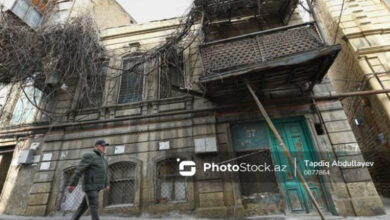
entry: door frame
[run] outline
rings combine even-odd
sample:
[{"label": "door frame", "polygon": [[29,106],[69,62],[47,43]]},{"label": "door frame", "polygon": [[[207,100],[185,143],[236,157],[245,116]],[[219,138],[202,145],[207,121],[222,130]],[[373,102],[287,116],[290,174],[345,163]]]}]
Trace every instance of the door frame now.
[{"label": "door frame", "polygon": [[[271,120],[275,125],[280,124],[291,122],[298,122],[303,132],[305,140],[308,145],[308,148],[313,149],[310,152],[311,157],[315,160],[319,161],[321,159],[318,151],[320,147],[315,144],[316,142],[312,140],[315,138],[313,134],[313,130],[309,128],[308,121],[306,117],[302,116],[292,116],[294,117],[276,118]],[[324,193],[325,201],[329,211],[333,214],[337,215],[337,212],[335,210],[334,204],[330,194],[327,186],[322,175],[318,175],[319,179],[319,183]],[[286,205],[285,208],[285,213],[292,213]],[[270,145],[272,145],[271,135],[268,135]],[[276,175],[279,182],[281,182],[280,176]],[[283,197],[285,197],[284,192],[282,191]],[[268,126],[268,132],[271,132]],[[282,184],[280,184],[282,190],[283,190]],[[274,153],[270,156],[274,157]],[[277,159],[273,158],[274,162]]]}]

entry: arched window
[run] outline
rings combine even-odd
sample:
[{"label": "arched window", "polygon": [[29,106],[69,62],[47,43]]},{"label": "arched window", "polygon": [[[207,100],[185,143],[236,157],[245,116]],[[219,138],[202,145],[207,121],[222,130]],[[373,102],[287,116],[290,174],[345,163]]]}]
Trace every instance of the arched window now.
[{"label": "arched window", "polygon": [[184,177],[179,174],[179,162],[175,159],[166,159],[157,163],[157,180],[156,195],[157,203],[163,204],[168,202],[172,202],[185,201],[187,197],[186,196],[187,187],[186,182]]},{"label": "arched window", "polygon": [[62,198],[61,196],[60,209],[62,211],[72,211],[76,210],[82,201],[83,197],[84,197],[84,193],[82,190],[82,184],[80,180],[75,190],[71,193],[69,193],[67,189],[71,181],[71,179],[74,173],[76,168],[74,167],[64,170],[63,175]]},{"label": "arched window", "polygon": [[136,178],[135,172],[136,164],[129,162],[119,162],[109,166],[109,170],[110,190],[106,193],[104,202],[104,206],[123,205],[129,205],[134,203],[135,193],[135,176]]}]

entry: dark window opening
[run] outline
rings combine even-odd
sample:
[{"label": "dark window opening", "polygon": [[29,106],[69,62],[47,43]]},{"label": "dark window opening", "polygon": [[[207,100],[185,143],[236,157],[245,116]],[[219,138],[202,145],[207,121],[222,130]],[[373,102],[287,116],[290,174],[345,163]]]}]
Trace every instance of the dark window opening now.
[{"label": "dark window opening", "polygon": [[159,97],[164,98],[173,97],[183,95],[183,93],[172,88],[172,85],[176,87],[184,87],[184,61],[183,52],[179,49],[175,50],[169,50],[161,56],[160,62],[159,81]]},{"label": "dark window opening", "polygon": [[[240,183],[241,189],[241,193],[243,197],[248,199],[255,198],[260,196],[264,193],[279,193],[276,177],[274,171],[265,172],[239,172]],[[248,155],[237,160],[238,165],[243,163],[253,165],[270,165],[272,169],[274,164],[273,164],[270,150],[267,149],[256,153],[253,153],[257,151],[252,151],[236,153],[236,156],[241,156]]]},{"label": "dark window opening", "polygon": [[325,133],[323,127],[321,123],[314,123],[315,128],[317,135],[324,135]]},{"label": "dark window opening", "polygon": [[106,79],[108,65],[108,61],[105,61],[102,65],[102,70],[97,74],[92,76],[88,76],[87,79],[88,84],[88,88],[86,88],[81,92],[82,96],[79,100],[79,109],[98,107],[102,106],[104,99],[104,95]]},{"label": "dark window opening", "polygon": [[6,179],[10,166],[12,160],[14,147],[8,147],[4,148],[1,148],[0,151],[0,194],[2,193],[3,189]]},{"label": "dark window opening", "polygon": [[141,57],[132,57],[130,58],[126,58],[123,62],[123,69],[122,73],[120,89],[118,101],[119,104],[128,103],[138,102],[142,100],[143,91],[144,85],[144,63]]}]

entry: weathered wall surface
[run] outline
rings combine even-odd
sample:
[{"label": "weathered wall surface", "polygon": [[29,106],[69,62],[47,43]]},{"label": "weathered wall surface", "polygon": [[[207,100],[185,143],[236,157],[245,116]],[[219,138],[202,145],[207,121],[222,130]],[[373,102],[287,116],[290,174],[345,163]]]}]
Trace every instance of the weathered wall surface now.
[{"label": "weathered wall surface", "polygon": [[[38,154],[42,157],[35,167],[20,168],[19,172],[11,171],[23,186],[26,205],[8,207],[8,213],[37,216],[54,214],[58,211],[63,188],[64,169],[76,166],[83,153],[91,150],[96,139],[103,138],[113,146],[107,148],[108,162],[112,164],[121,161],[130,161],[137,165],[137,178],[135,182],[136,189],[134,204],[122,207],[101,207],[101,211],[106,214],[125,213],[133,215],[144,213],[159,214],[175,210],[184,213],[210,217],[245,216],[266,214],[283,213],[285,206],[284,202],[272,203],[266,202],[257,204],[244,202],[236,175],[195,176],[187,183],[186,202],[171,204],[156,204],[156,164],[160,159],[180,157],[200,162],[224,158],[222,152],[232,153],[230,127],[232,123],[261,120],[255,106],[220,111],[203,109],[216,107],[216,104],[201,98],[197,98],[184,94],[180,96],[163,99],[158,99],[158,70],[153,70],[152,65],[144,68],[151,70],[146,77],[142,95],[144,101],[117,105],[120,80],[117,70],[109,70],[108,75],[113,77],[107,81],[104,108],[81,111],[74,115],[62,118],[60,122],[68,125],[51,127],[44,138],[33,137],[24,147],[28,148],[31,142],[41,142]],[[337,159],[348,160],[356,159],[362,161],[356,141],[339,102],[318,103],[318,113],[313,107],[311,103],[279,106],[266,106],[271,118],[303,116],[306,120],[314,146],[320,153],[320,159],[329,160]],[[331,170],[331,176],[325,178],[324,183],[329,192],[328,206],[335,215],[373,215],[383,213],[383,208],[366,168],[342,169],[336,167]],[[165,41],[177,26],[177,20],[169,20],[107,29],[102,32],[102,41],[112,57],[109,65],[120,68],[123,58],[132,53],[137,52],[141,53]],[[196,43],[184,51],[186,75],[185,82],[193,88],[197,88],[198,77],[202,74]],[[222,154],[194,155],[194,139],[198,137],[211,137],[217,137],[218,152]],[[316,95],[323,95],[335,92],[326,78],[323,83],[313,88]],[[21,195],[10,196],[1,200],[0,207],[18,200]],[[159,142],[169,140],[171,149],[166,151],[158,150]],[[69,106],[73,97],[66,96],[58,108]],[[116,145],[125,145],[125,152],[118,154],[113,152]],[[323,124],[326,133],[317,133],[315,124]],[[6,183],[12,186],[16,180]]]},{"label": "weathered wall surface", "polygon": [[101,0],[97,1],[85,0],[77,0],[75,1],[64,1],[56,3],[53,11],[48,12],[48,17],[45,18],[43,24],[56,24],[64,22],[69,18],[75,17],[86,14],[91,16],[94,20],[100,30],[107,28],[120,26],[133,24],[137,22],[127,12],[114,0]]},{"label": "weathered wall surface", "polygon": [[[389,44],[390,36],[390,11],[383,1],[377,0],[365,1],[361,0],[351,1],[345,1],[344,9],[342,14],[337,37],[335,38],[342,2],[338,0],[333,0],[329,1],[318,1],[316,8],[328,36],[328,40],[332,42],[334,39],[342,45],[342,50],[328,74],[337,92],[346,92],[360,90],[377,90],[390,88],[389,79],[389,72],[390,68],[389,64],[390,56]],[[390,164],[389,158],[390,150],[389,146],[390,136],[390,100],[389,95],[383,94],[362,98],[356,97],[343,99],[343,106],[365,159],[369,161],[375,161],[375,166],[370,168],[370,172],[379,193],[388,196],[390,195],[389,173],[388,168]],[[354,123],[356,118],[358,124]]]},{"label": "weathered wall surface", "polygon": [[[345,215],[367,216],[384,214],[383,204],[374,186],[369,172],[367,168],[357,168],[337,167],[332,169],[333,172],[342,174],[339,176],[330,176],[328,182],[337,184],[330,188],[335,189],[334,196],[335,208]],[[316,110],[320,113],[318,120],[324,125],[324,130],[325,134],[320,136],[317,140],[319,145],[324,145],[322,149],[332,153],[327,156],[330,161],[336,160],[345,161],[364,161],[359,145],[358,145],[340,101],[319,103]],[[328,96],[335,92],[328,77],[325,77],[322,83],[314,87],[314,94],[320,96]],[[339,184],[345,182],[345,184]]]}]

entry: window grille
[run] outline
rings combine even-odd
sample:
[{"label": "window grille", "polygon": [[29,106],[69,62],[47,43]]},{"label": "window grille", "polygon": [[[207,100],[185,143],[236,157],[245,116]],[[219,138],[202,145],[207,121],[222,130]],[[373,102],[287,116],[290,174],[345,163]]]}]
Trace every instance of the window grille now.
[{"label": "window grille", "polygon": [[135,193],[135,176],[136,178],[135,172],[136,164],[129,162],[121,162],[111,165],[109,168],[110,190],[105,192],[104,206],[109,206],[128,205],[134,203]]},{"label": "window grille", "polygon": [[122,73],[120,89],[118,101],[119,104],[128,103],[138,102],[142,100],[143,89],[144,83],[144,64],[143,60],[139,57],[128,58],[124,59],[123,64],[123,69]]},{"label": "window grille", "polygon": [[[245,197],[252,197],[258,194],[269,192],[273,193],[277,193],[279,192],[276,180],[275,171],[269,172],[240,172],[239,174],[241,190],[241,193],[245,199]],[[237,156],[243,156],[247,154],[252,154],[249,156],[243,157],[237,160],[237,164],[246,163],[244,164],[256,165],[267,164],[273,167],[273,162],[271,157],[271,153],[269,149],[264,149],[264,151],[260,151],[253,154],[253,151],[249,151],[245,152],[237,153]]]},{"label": "window grille", "polygon": [[72,193],[68,193],[68,187],[70,183],[72,177],[75,171],[75,168],[71,168],[64,171],[63,176],[62,197],[61,196],[60,209],[62,211],[73,211],[77,209],[81,203],[83,199],[84,195],[84,193],[82,190],[81,179],[79,182],[77,186]]},{"label": "window grille", "polygon": [[108,65],[108,61],[107,61],[102,64],[102,68],[101,72],[97,74],[92,76],[88,76],[87,79],[89,87],[82,94],[84,95],[80,98],[79,103],[79,107],[80,109],[87,108],[98,107],[102,106],[104,99],[104,95],[106,79]]},{"label": "window grille", "polygon": [[160,161],[157,165],[157,188],[156,193],[157,203],[163,204],[169,202],[174,202],[185,201],[187,197],[186,196],[186,188],[187,186],[185,178],[181,176],[178,171],[179,167],[179,162],[175,159],[165,159],[167,160]]},{"label": "window grille", "polygon": [[180,87],[184,87],[184,60],[183,52],[176,52],[179,50],[169,50],[161,56],[160,60],[159,83],[159,97],[164,98],[173,97],[183,95],[183,93],[179,91],[172,89],[172,85]]}]

